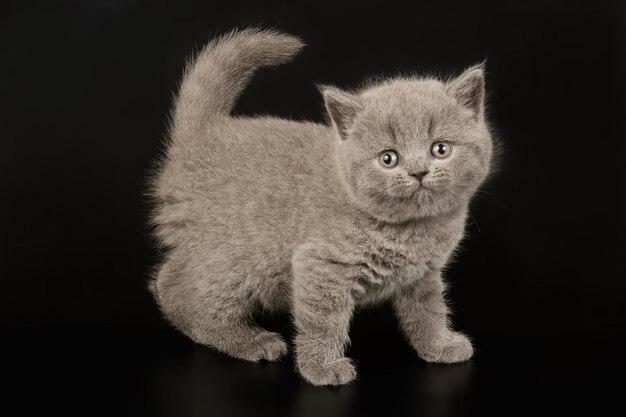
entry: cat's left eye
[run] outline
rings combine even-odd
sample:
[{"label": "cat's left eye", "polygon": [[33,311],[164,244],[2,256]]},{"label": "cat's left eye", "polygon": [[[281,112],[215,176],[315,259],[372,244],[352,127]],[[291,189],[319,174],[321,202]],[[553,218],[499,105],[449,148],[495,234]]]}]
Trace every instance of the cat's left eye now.
[{"label": "cat's left eye", "polygon": [[380,154],[378,158],[379,162],[383,167],[387,168],[391,168],[395,167],[398,163],[399,161],[399,157],[398,153],[392,150],[388,150],[381,153]]},{"label": "cat's left eye", "polygon": [[446,142],[437,142],[432,145],[431,150],[432,155],[437,158],[442,159],[448,157],[452,149],[452,147],[450,143]]}]

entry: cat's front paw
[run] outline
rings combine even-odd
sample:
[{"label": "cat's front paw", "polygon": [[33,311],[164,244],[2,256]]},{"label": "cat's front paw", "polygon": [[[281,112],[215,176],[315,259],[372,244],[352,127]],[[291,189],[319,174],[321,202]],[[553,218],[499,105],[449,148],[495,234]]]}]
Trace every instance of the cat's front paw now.
[{"label": "cat's front paw", "polygon": [[473,356],[473,348],[471,342],[464,334],[456,332],[451,332],[443,338],[425,344],[421,344],[415,347],[419,356],[425,361],[433,363],[455,363],[467,361]]},{"label": "cat's front paw", "polygon": [[301,375],[310,383],[317,386],[338,385],[342,385],[350,383],[355,379],[357,374],[354,366],[349,358],[344,357],[334,361],[322,364],[300,364],[298,365]]}]

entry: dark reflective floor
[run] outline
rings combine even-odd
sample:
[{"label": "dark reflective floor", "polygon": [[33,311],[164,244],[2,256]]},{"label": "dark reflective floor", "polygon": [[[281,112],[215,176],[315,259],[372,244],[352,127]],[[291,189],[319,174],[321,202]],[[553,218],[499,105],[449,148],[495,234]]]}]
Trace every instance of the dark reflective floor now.
[{"label": "dark reflective floor", "polygon": [[[351,416],[384,415],[395,416],[576,415],[607,415],[618,408],[623,387],[622,377],[625,367],[623,340],[559,337],[474,335],[478,353],[472,362],[454,366],[428,365],[416,357],[393,325],[389,311],[383,308],[357,315],[353,328],[353,344],[348,353],[357,361],[360,377],[355,384],[338,388],[314,388],[302,382],[293,370],[292,358],[276,363],[253,364],[231,359],[192,343],[167,327],[156,329],[44,330],[3,330],[9,353],[6,357],[5,380],[12,381],[8,401],[25,415],[37,412],[62,412],[66,415],[215,416]],[[289,335],[291,329],[283,317],[265,324]]]}]

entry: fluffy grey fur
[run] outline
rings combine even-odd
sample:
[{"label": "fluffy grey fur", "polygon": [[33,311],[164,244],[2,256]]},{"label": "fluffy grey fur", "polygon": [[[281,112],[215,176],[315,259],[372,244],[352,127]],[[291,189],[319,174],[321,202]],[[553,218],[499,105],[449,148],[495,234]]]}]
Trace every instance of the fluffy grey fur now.
[{"label": "fluffy grey fur", "polygon": [[[451,363],[469,360],[474,349],[466,336],[450,329],[441,272],[463,235],[469,200],[489,173],[493,145],[483,114],[483,67],[475,66],[451,81],[413,77],[391,79],[351,93],[330,87],[321,87],[331,125],[283,120],[271,117],[233,117],[230,110],[256,68],[286,62],[304,46],[298,38],[273,31],[249,29],[226,35],[205,47],[185,73],[175,105],[168,149],[151,189],[157,202],[154,220],[159,241],[168,249],[166,258],[150,287],[167,319],[191,339],[235,357],[251,361],[276,360],[288,352],[282,336],[254,325],[252,314],[256,308],[291,311],[297,331],[295,343],[299,373],[313,385],[347,384],[357,376],[353,362],[344,355],[354,308],[391,298],[405,336],[421,358],[430,362]],[[381,161],[381,152],[395,150],[399,164],[387,168]],[[452,148],[446,158],[436,158],[430,149],[439,141]]]}]

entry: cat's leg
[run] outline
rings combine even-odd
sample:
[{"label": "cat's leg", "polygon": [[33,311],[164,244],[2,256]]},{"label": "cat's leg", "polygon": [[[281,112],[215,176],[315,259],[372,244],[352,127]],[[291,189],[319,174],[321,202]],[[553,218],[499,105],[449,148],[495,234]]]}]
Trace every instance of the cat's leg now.
[{"label": "cat's leg", "polygon": [[314,247],[303,246],[296,253],[293,259],[294,280],[293,285],[293,312],[297,333],[295,341],[298,368],[301,375],[312,385],[338,385],[350,383],[356,376],[356,370],[350,359],[343,355],[349,340],[348,331],[354,307],[354,302],[351,292],[351,270],[340,264],[328,261],[318,254]]},{"label": "cat's leg", "polygon": [[469,360],[473,354],[472,344],[468,338],[461,333],[452,331],[449,326],[448,313],[444,297],[444,285],[439,271],[428,275],[414,284],[399,291],[394,300],[394,308],[402,329],[411,344],[421,358],[429,362],[446,363],[454,363]]},{"label": "cat's leg", "polygon": [[157,299],[166,317],[180,330],[195,342],[212,347],[230,356],[251,361],[267,360],[274,361],[287,353],[287,345],[278,333],[268,331],[250,323],[250,315],[255,307],[250,286],[243,277],[230,275],[222,270],[220,276],[211,275],[216,272],[207,267],[193,267],[177,265],[175,260],[170,259],[161,268],[154,287]]}]

